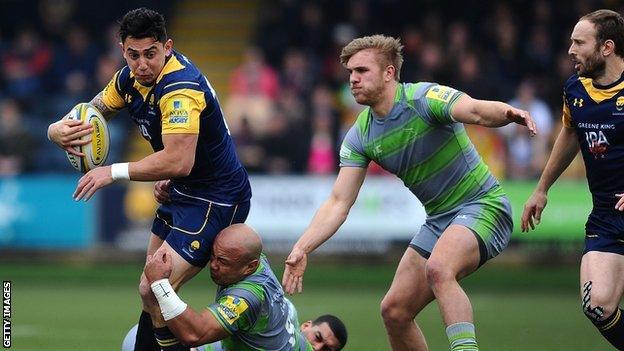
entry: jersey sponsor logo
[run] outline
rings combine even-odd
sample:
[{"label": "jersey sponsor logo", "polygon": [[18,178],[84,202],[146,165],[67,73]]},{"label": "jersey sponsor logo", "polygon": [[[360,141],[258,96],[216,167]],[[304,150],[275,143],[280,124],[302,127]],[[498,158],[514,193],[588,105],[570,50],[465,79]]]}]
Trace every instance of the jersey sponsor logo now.
[{"label": "jersey sponsor logo", "polygon": [[435,86],[427,91],[426,97],[432,99],[448,103],[456,90],[452,88],[444,86]]},{"label": "jersey sponsor logo", "polygon": [[573,106],[578,107],[583,107],[584,100],[582,99],[584,98],[574,98],[573,102]]},{"label": "jersey sponsor logo", "polygon": [[173,110],[169,114],[169,124],[180,125],[189,125],[189,116],[188,112],[185,108],[185,105],[182,100],[173,100]]},{"label": "jersey sponsor logo", "polygon": [[608,140],[605,135],[602,131],[592,131],[588,132],[585,132],[585,138],[588,145],[589,151],[594,157],[596,159],[605,158],[609,144]]},{"label": "jersey sponsor logo", "polygon": [[239,319],[243,312],[247,310],[248,306],[246,301],[237,297],[228,295],[218,304],[217,310],[221,316],[225,319],[225,321],[231,325],[237,320]]}]

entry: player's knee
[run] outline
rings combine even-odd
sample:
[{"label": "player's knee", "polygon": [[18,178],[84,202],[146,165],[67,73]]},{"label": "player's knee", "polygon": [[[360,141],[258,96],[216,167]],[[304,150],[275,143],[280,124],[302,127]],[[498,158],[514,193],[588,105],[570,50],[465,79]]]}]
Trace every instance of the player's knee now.
[{"label": "player's knee", "polygon": [[582,310],[588,319],[594,323],[598,323],[611,315],[617,307],[619,301],[615,300],[610,292],[600,289],[595,289],[591,280],[584,283],[582,291],[581,304]]},{"label": "player's knee", "polygon": [[454,274],[442,261],[429,259],[426,265],[426,275],[427,281],[430,286],[435,286],[441,283],[454,279]]},{"label": "player's knee", "polygon": [[381,314],[385,325],[388,327],[395,327],[402,324],[411,322],[414,316],[409,316],[406,311],[402,304],[394,298],[394,296],[389,293],[383,299],[380,305]]}]

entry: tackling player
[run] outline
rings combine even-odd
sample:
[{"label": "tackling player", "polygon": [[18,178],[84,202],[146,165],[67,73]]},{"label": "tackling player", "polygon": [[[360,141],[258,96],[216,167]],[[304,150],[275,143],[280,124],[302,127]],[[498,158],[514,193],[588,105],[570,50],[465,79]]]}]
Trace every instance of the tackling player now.
[{"label": "tackling player", "polygon": [[609,10],[598,10],[580,18],[571,35],[571,45],[568,52],[575,64],[576,74],[569,78],[564,87],[563,112],[563,126],[556,140],[550,157],[534,192],[525,204],[521,222],[522,231],[527,232],[538,224],[547,202],[547,192],[556,180],[569,165],[580,149],[584,162],[590,191],[592,195],[593,207],[586,224],[585,248],[581,262],[580,273],[582,308],[585,314],[605,338],[619,350],[624,350],[624,323],[623,310],[618,306],[624,292],[624,80],[624,19],[619,13]]},{"label": "tackling player", "polygon": [[210,265],[210,274],[213,281],[219,285],[215,302],[199,313],[188,307],[174,292],[168,279],[171,272],[171,256],[166,250],[160,249],[152,256],[148,257],[145,274],[151,284],[153,295],[144,296],[144,304],[159,306],[163,316],[176,338],[167,341],[173,343],[179,341],[188,346],[197,346],[221,340],[217,345],[208,345],[207,350],[256,350],[301,351],[315,350],[332,351],[340,350],[346,345],[347,333],[344,324],[334,316],[326,315],[305,323],[297,330],[299,325],[296,309],[284,295],[281,285],[270,268],[268,261],[262,253],[262,243],[258,234],[250,227],[244,224],[235,224],[221,231],[215,240]]},{"label": "tackling player", "polygon": [[470,301],[458,283],[459,279],[470,274],[488,260],[496,256],[507,246],[512,230],[511,208],[507,197],[470,142],[462,123],[476,124],[488,127],[499,127],[513,122],[526,125],[530,134],[536,134],[535,124],[527,112],[499,102],[477,100],[452,88],[431,83],[399,83],[399,76],[403,59],[399,40],[381,35],[357,38],[343,48],[340,60],[350,73],[351,91],[357,102],[368,107],[362,111],[344,139],[340,152],[341,168],[330,196],[318,211],[286,260],[283,282],[287,293],[300,292],[308,254],[331,237],[345,220],[364,180],[368,164],[372,160],[399,177],[414,195],[424,204],[428,219],[411,242],[399,264],[392,284],[381,305],[382,315],[392,349],[397,350],[427,350],[425,338],[414,321],[415,316],[435,298],[438,303],[452,350],[478,350]]},{"label": "tackling player", "polygon": [[[231,224],[245,222],[249,211],[251,191],[247,175],[237,156],[215,92],[206,78],[184,55],[173,50],[173,41],[167,35],[163,16],[153,10],[142,8],[126,12],[120,24],[120,45],[127,65],[118,71],[107,86],[90,102],[108,119],[119,109],[127,108],[142,134],[151,143],[154,153],[136,162],[120,163],[91,170],[79,180],[74,196],[75,200],[87,200],[99,189],[117,180],[156,181],[155,191],[157,199],[161,204],[154,220],[147,253],[152,255],[159,247],[171,254],[173,270],[169,281],[176,290],[205,266],[209,259],[214,238],[219,231]],[[158,309],[150,310],[145,306],[140,318],[136,350],[153,350],[159,347],[155,342],[154,333],[159,341],[169,339],[172,333],[167,329]],[[51,141],[72,154],[81,155],[72,147],[89,143],[78,139],[92,132],[90,125],[63,119],[49,126],[48,135]],[[141,293],[146,294],[151,290],[143,274],[140,286]],[[161,344],[162,350],[177,350],[181,345]]]}]

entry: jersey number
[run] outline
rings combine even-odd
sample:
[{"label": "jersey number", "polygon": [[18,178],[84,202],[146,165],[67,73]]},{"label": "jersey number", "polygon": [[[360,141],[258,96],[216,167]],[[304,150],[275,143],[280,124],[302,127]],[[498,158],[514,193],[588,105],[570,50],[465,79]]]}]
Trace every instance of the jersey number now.
[{"label": "jersey number", "polygon": [[139,128],[142,135],[145,139],[150,140],[152,139],[149,133],[149,132],[145,126],[141,124],[139,124]]},{"label": "jersey number", "polygon": [[295,346],[295,337],[294,333],[295,331],[295,327],[290,319],[291,318],[288,318],[286,324],[286,329],[288,333],[290,336],[289,340],[289,344],[293,347]]}]

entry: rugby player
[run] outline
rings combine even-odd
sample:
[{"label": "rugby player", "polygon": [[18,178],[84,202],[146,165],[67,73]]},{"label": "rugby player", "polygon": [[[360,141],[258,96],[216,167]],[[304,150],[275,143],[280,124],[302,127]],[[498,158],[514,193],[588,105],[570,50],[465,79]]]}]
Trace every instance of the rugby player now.
[{"label": "rugby player", "polygon": [[[74,200],[88,200],[97,190],[118,180],[157,181],[155,188],[156,198],[161,204],[156,213],[147,251],[149,256],[159,248],[171,255],[173,270],[169,279],[175,290],[201,270],[208,263],[214,238],[219,231],[231,224],[245,222],[249,211],[251,191],[246,171],[239,161],[215,92],[206,78],[185,56],[173,49],[173,40],[167,36],[164,17],[153,10],[140,8],[127,12],[120,22],[120,46],[127,64],[114,75],[108,85],[90,101],[108,120],[119,109],[127,108],[143,136],[152,146],[154,153],[136,162],[119,163],[93,169],[80,178],[74,194]],[[145,305],[139,321],[136,350],[170,350],[185,349],[180,344],[157,345],[155,340],[168,340],[172,335],[166,326],[158,309],[150,310]],[[91,133],[92,126],[79,122],[62,119],[48,127],[48,135],[51,141],[70,153],[82,156],[73,146],[84,145],[90,141],[78,139]],[[144,295],[151,292],[144,274],[140,284],[140,292]]]},{"label": "rugby player", "polygon": [[624,29],[624,19],[619,13],[609,10],[598,10],[580,18],[571,33],[571,44],[568,52],[574,62],[577,73],[570,77],[564,85],[562,128],[556,140],[551,154],[535,190],[525,204],[521,220],[521,230],[527,232],[539,224],[547,199],[548,190],[572,161],[580,149],[584,163],[593,205],[585,227],[585,244],[580,269],[580,289],[583,312],[603,336],[618,350],[624,350],[624,325],[623,310],[619,307],[624,291],[624,113]]},{"label": "rugby player", "polygon": [[332,236],[345,220],[355,200],[366,175],[366,168],[371,160],[402,179],[407,188],[423,203],[427,214],[426,222],[414,237],[401,260],[390,288],[381,304],[381,311],[391,346],[395,350],[427,350],[427,344],[414,318],[430,301],[437,300],[452,350],[478,350],[471,303],[457,282],[497,255],[507,246],[512,230],[511,208],[505,193],[478,154],[469,139],[462,123],[476,124],[488,127],[498,127],[511,123],[526,125],[531,136],[536,133],[535,123],[527,112],[501,102],[478,100],[452,88],[432,83],[399,83],[402,61],[402,46],[398,40],[381,34],[356,39],[343,48],[340,59],[349,72],[351,91],[357,102],[366,106],[346,135],[340,151],[340,171],[330,196],[320,208],[288,257],[282,283],[287,293],[300,292],[308,254]]},{"label": "rugby player", "polygon": [[270,268],[268,260],[262,253],[262,243],[258,234],[250,227],[244,224],[235,224],[221,231],[215,239],[212,256],[209,264],[211,278],[219,285],[215,302],[199,313],[188,306],[176,295],[168,279],[172,269],[170,252],[161,248],[146,260],[145,274],[150,284],[154,295],[144,296],[144,304],[159,306],[166,323],[176,337],[165,342],[175,343],[179,341],[188,346],[197,346],[221,341],[207,346],[206,350],[257,350],[302,351],[310,350],[337,351],[346,346],[347,334],[344,324],[336,317],[329,315],[322,316],[313,321],[308,321],[299,326],[296,309],[284,295],[281,285]]}]

